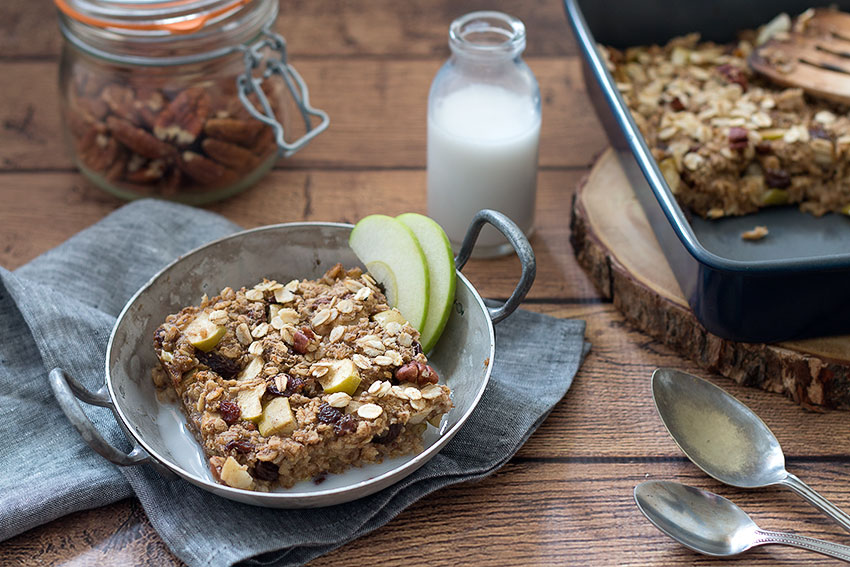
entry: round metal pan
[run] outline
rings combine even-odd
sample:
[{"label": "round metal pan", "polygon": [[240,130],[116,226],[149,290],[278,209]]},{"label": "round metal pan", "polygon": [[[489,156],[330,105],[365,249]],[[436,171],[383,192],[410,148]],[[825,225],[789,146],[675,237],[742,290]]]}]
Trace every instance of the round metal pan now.
[{"label": "round metal pan", "polygon": [[[58,368],[50,373],[51,386],[62,410],[92,448],[108,460],[122,466],[150,464],[165,474],[173,473],[211,493],[230,499],[264,507],[297,508],[333,505],[369,495],[406,477],[427,462],[454,436],[476,407],[489,380],[494,352],[494,324],[508,316],[519,305],[533,282],[537,266],[530,246],[520,229],[501,213],[485,209],[476,215],[456,260],[458,282],[454,307],[442,337],[428,358],[443,382],[451,388],[454,407],[443,417],[439,430],[429,427],[424,437],[424,452],[331,475],[320,485],[307,481],[290,488],[265,493],[237,489],[215,482],[202,452],[176,403],[161,403],[149,374],[157,361],[152,346],[153,333],[166,316],[200,300],[202,294],[215,295],[224,287],[250,286],[265,277],[280,281],[319,277],[338,261],[347,266],[361,265],[347,243],[352,225],[332,223],[292,223],[263,227],[234,234],[201,247],[185,255],[158,273],[132,297],[120,314],[109,340],[106,358],[105,385],[94,393]],[[522,263],[521,281],[505,304],[497,308],[487,307],[473,286],[460,272],[470,255],[479,231],[486,222],[493,225],[509,239]],[[78,401],[110,408],[135,448],[127,454],[115,448],[104,439],[84,413]]]}]

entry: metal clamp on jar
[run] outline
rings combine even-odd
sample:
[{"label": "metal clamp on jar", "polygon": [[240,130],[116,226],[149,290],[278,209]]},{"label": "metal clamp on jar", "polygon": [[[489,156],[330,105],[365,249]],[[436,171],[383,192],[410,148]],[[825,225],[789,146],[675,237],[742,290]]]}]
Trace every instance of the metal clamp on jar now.
[{"label": "metal clamp on jar", "polygon": [[[253,185],[270,170],[278,158],[292,155],[329,126],[328,114],[310,105],[307,85],[287,60],[285,39],[271,30],[278,13],[277,0],[160,0],[130,4],[117,0],[55,0],[65,41],[60,68],[60,86],[66,139],[75,163],[92,182],[103,189],[126,199],[155,195],[196,205],[222,199]],[[296,126],[291,115],[301,115],[304,133],[291,142],[283,134]],[[298,111],[286,112],[287,104]]]}]

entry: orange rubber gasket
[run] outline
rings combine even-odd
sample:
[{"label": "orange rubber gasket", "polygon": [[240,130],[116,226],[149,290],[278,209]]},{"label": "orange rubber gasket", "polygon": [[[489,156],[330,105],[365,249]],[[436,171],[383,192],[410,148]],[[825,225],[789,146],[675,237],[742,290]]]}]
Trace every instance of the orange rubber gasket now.
[{"label": "orange rubber gasket", "polygon": [[[57,8],[70,18],[95,27],[125,29],[143,31],[167,31],[178,34],[195,32],[203,27],[207,21],[229,11],[249,3],[254,0],[236,0],[220,8],[187,20],[171,22],[149,23],[141,23],[119,22],[91,17],[81,13],[69,6],[66,0],[53,0]],[[175,6],[188,3],[194,0],[175,0],[162,4],[166,7]],[[140,8],[150,5],[135,5]],[[128,5],[128,7],[134,7],[134,5]]]}]

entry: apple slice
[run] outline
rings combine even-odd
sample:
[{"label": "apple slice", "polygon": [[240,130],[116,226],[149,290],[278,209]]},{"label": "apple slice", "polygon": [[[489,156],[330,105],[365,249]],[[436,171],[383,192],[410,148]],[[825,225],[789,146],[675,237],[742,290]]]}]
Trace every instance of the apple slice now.
[{"label": "apple slice", "polygon": [[428,309],[429,293],[429,277],[425,256],[414,234],[404,223],[385,215],[370,215],[360,220],[351,232],[349,243],[352,249],[374,278],[384,286],[390,306],[396,307],[414,328],[421,330],[424,326]]},{"label": "apple slice", "polygon": [[226,327],[217,325],[212,322],[206,312],[200,312],[198,316],[189,323],[184,332],[190,344],[201,351],[208,352],[215,348],[224,336],[226,332]]},{"label": "apple slice", "polygon": [[457,280],[453,255],[449,239],[440,225],[428,217],[414,213],[407,213],[395,217],[413,231],[425,255],[429,273],[430,290],[429,295],[429,305],[424,328],[420,330],[420,342],[424,352],[429,352],[437,342],[448,320],[454,301]]}]

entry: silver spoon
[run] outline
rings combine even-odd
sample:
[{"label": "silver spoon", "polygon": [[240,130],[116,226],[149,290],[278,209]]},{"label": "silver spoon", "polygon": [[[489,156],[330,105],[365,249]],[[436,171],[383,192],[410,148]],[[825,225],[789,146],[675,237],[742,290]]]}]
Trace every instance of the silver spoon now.
[{"label": "silver spoon", "polygon": [[789,488],[834,520],[846,530],[850,531],[850,517],[795,476],[785,470],[785,458],[779,443],[768,427],[746,406],[722,389],[703,379],[674,369],[660,368],[652,374],[652,391],[657,410],[670,435],[689,459],[707,474],[719,481],[736,487],[750,488],[780,485]]},{"label": "silver spoon", "polygon": [[850,547],[813,538],[786,533],[761,530],[747,514],[732,502],[718,495],[674,482],[662,481],[646,481],[635,487],[634,496],[638,507],[654,526],[667,535],[690,549],[706,555],[724,557],[736,555],[757,546],[772,544],[788,545],[813,551],[850,562]]}]

